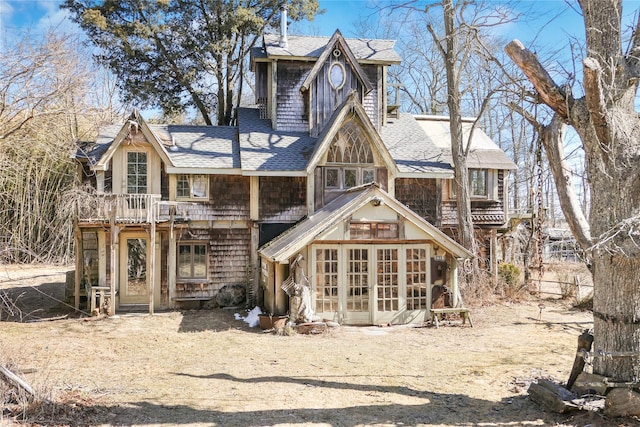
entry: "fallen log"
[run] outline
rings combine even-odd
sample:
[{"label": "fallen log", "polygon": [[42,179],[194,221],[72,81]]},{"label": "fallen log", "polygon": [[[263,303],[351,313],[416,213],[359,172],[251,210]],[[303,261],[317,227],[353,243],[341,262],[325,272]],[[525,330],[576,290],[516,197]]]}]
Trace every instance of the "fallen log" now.
[{"label": "fallen log", "polygon": [[529,395],[531,399],[548,410],[557,413],[564,413],[579,409],[579,406],[572,401],[578,397],[565,388],[559,385],[545,379],[539,379],[537,383],[532,383],[528,390]]},{"label": "fallen log", "polygon": [[16,387],[22,390],[31,396],[36,397],[36,393],[28,383],[12,372],[7,368],[3,366],[0,366],[0,373],[4,377],[6,381],[12,384]]},{"label": "fallen log", "polygon": [[302,323],[295,326],[296,332],[300,334],[318,334],[325,333],[328,329],[326,323],[318,322],[312,322],[308,323]]}]

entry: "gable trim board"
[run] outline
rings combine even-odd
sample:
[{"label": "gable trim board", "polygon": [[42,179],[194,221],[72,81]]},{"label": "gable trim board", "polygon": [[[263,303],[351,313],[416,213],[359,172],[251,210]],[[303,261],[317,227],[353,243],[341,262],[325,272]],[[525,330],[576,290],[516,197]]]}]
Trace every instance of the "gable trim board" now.
[{"label": "gable trim board", "polygon": [[336,29],[336,31],[327,44],[307,77],[303,82],[300,91],[308,91],[311,85],[317,76],[319,71],[323,68],[329,56],[339,43],[340,44],[342,52],[347,56],[347,61],[353,69],[356,74],[365,88],[364,93],[365,95],[373,90],[373,86],[362,69],[345,40],[340,31]]},{"label": "gable trim board", "polygon": [[290,259],[329,229],[346,220],[357,210],[370,203],[374,202],[379,205],[383,204],[394,210],[399,216],[408,220],[428,235],[445,250],[457,258],[470,258],[474,256],[465,248],[384,191],[379,188],[374,184],[368,184],[360,187],[352,188],[289,230],[274,239],[258,250],[259,255],[273,262],[281,264],[288,264]]},{"label": "gable trim board", "polygon": [[101,157],[96,164],[92,166],[92,169],[98,171],[104,171],[108,170],[109,162],[117,150],[122,144],[125,139],[129,136],[132,130],[138,128],[143,134],[146,140],[150,143],[166,165],[174,166],[171,161],[169,155],[160,140],[150,128],[147,123],[141,115],[138,110],[134,110],[104,154]]},{"label": "gable trim board", "polygon": [[318,138],[314,151],[307,165],[306,170],[307,174],[311,175],[316,167],[320,164],[335,135],[347,119],[348,114],[353,114],[354,118],[358,119],[365,129],[368,139],[372,142],[374,147],[383,160],[384,166],[388,168],[390,177],[397,175],[398,171],[396,165],[380,135],[375,129],[362,106],[358,101],[356,92],[352,91],[347,97],[341,106],[336,109]]}]

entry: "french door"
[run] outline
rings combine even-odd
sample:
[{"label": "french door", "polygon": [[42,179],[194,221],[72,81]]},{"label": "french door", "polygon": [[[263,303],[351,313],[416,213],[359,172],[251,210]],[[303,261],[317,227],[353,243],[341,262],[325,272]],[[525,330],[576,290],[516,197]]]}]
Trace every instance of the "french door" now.
[{"label": "french door", "polygon": [[402,323],[411,317],[419,318],[428,308],[430,267],[429,258],[429,248],[424,245],[321,245],[314,247],[315,311],[320,317],[350,324]]}]

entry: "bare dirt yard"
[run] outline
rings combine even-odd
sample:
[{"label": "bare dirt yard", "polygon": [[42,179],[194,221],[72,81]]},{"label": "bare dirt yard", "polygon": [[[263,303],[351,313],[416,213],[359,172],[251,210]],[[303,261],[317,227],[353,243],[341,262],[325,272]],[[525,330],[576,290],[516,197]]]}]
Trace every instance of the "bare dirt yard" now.
[{"label": "bare dirt yard", "polygon": [[573,426],[637,425],[636,419],[608,419],[593,413],[562,415],[546,413],[526,396],[529,383],[544,376],[565,383],[572,367],[579,332],[592,326],[592,315],[556,301],[545,301],[542,310],[537,299],[524,303],[471,308],[474,327],[445,321],[443,326],[341,327],[324,334],[284,336],[265,332],[233,318],[237,310],[204,310],[125,314],[100,318],[80,317],[62,303],[66,267],[0,266],[0,293],[10,297],[23,312],[22,323],[15,318],[0,321],[0,364],[16,370],[40,395],[52,401],[16,418],[8,411],[17,409],[6,400],[7,388],[0,380],[0,397],[4,397],[0,425],[57,425],[304,426],[499,426],[544,425]]}]

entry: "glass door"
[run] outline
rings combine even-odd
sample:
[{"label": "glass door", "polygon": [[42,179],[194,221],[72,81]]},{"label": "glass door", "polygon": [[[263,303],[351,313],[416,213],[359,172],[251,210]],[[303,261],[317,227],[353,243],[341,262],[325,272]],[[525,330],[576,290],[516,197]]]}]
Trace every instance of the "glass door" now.
[{"label": "glass door", "polygon": [[148,248],[149,246],[148,237],[144,234],[122,234],[121,247],[121,263],[120,304],[148,304],[149,300],[149,282],[148,278],[149,264]]}]

